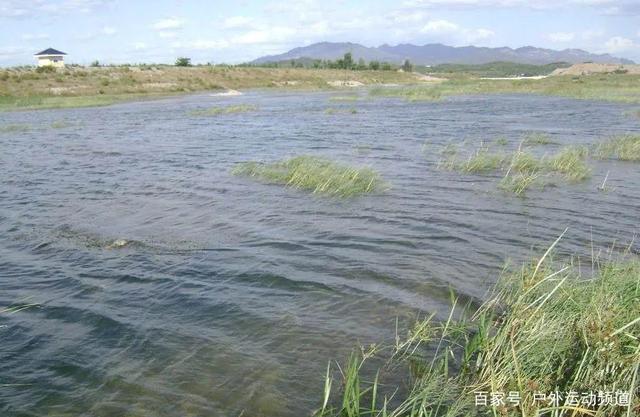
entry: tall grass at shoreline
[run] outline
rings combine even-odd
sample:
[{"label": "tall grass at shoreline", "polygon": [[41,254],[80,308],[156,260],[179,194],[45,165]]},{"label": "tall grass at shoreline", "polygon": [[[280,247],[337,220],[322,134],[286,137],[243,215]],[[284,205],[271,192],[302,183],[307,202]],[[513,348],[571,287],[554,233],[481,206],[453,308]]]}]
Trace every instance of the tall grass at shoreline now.
[{"label": "tall grass at shoreline", "polygon": [[[640,346],[640,259],[627,254],[615,259],[594,260],[594,275],[584,276],[571,261],[557,262],[551,258],[556,241],[542,257],[503,274],[488,301],[474,311],[468,307],[460,307],[455,299],[447,320],[436,322],[433,315],[416,323],[404,337],[397,336],[395,344],[358,350],[337,373],[327,369],[322,402],[315,417],[459,417],[488,416],[517,417],[633,417],[640,411],[639,390]],[[629,405],[622,406],[601,401],[586,402],[590,392],[630,393]],[[503,393],[503,403],[477,404],[478,394],[487,397],[492,393]],[[394,368],[405,374],[401,385],[393,378],[385,379]],[[555,401],[546,396],[557,392],[566,393]],[[506,401],[506,395],[516,394],[518,403]],[[383,367],[371,366],[374,360],[385,360]]]},{"label": "tall grass at shoreline", "polygon": [[239,164],[231,171],[235,175],[252,177],[268,183],[280,184],[329,196],[348,197],[379,191],[385,187],[377,172],[368,167],[352,167],[333,162],[327,159],[313,156],[299,156],[287,160],[271,163],[249,162]]},{"label": "tall grass at shoreline", "polygon": [[533,80],[529,79],[495,80],[464,77],[452,78],[444,82],[435,84],[419,84],[396,87],[376,87],[370,90],[370,95],[376,97],[392,97],[403,98],[409,101],[435,101],[449,96],[487,94],[532,94],[558,96],[577,99],[609,101],[631,103],[640,103],[640,76],[621,74],[596,74],[585,76],[553,76],[542,79]]}]

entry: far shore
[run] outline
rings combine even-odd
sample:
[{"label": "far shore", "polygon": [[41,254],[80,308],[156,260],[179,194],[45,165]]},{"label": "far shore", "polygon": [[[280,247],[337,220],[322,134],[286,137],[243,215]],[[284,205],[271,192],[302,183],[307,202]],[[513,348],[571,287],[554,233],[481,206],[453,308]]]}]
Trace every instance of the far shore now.
[{"label": "far shore", "polygon": [[[440,99],[447,96],[504,93],[527,93],[632,103],[640,103],[640,75],[630,70],[625,72],[613,67],[592,68],[591,64],[579,64],[548,75],[501,77],[483,77],[463,72],[429,73],[407,72],[392,70],[354,70],[212,66],[180,67],[161,65],[118,66],[114,67],[87,67],[71,66],[57,70],[28,67],[0,69],[0,111],[68,108],[104,106],[123,102],[164,98],[188,93],[207,92],[220,96],[238,95],[238,91],[256,89],[298,91],[343,91],[370,86],[373,95],[403,97],[411,101]],[[577,71],[606,70],[610,72],[590,73],[575,75]]]},{"label": "far shore", "polygon": [[210,91],[214,93],[252,89],[320,90],[341,90],[370,85],[404,85],[421,83],[420,74],[391,71],[353,71],[322,69],[221,67],[206,66],[190,67],[159,66],[135,66],[111,67],[68,67],[61,69],[44,71],[31,68],[0,69],[0,110],[50,109],[57,108],[99,106],[134,100],[145,100],[166,97],[179,94]]}]

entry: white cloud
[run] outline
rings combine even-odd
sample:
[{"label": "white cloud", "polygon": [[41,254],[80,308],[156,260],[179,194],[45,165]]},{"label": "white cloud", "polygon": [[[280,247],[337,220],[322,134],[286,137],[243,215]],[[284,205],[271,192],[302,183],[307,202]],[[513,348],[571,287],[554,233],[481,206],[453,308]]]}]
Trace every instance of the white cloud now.
[{"label": "white cloud", "polygon": [[552,42],[563,43],[570,42],[574,40],[576,36],[575,33],[569,32],[554,32],[556,33],[551,33],[547,36]]},{"label": "white cloud", "polygon": [[3,0],[0,4],[0,17],[9,18],[21,18],[46,15],[46,16],[55,15],[64,15],[72,13],[89,13],[95,10],[111,4],[114,0],[53,0],[49,1],[39,0]]},{"label": "white cloud", "polygon": [[394,23],[419,23],[424,21],[427,19],[428,15],[420,11],[410,10],[398,10],[394,11],[389,14],[390,21]]},{"label": "white cloud", "polygon": [[225,40],[212,40],[198,39],[188,43],[186,46],[191,49],[197,50],[220,49],[225,48],[229,46],[229,42]]},{"label": "white cloud", "polygon": [[495,36],[495,32],[491,30],[487,29],[479,28],[481,29],[476,29],[470,30],[466,32],[467,40],[468,38],[469,42],[474,42],[491,38]]},{"label": "white cloud", "polygon": [[142,50],[147,48],[147,44],[143,42],[136,42],[132,45],[135,50]]},{"label": "white cloud", "polygon": [[615,53],[627,51],[631,49],[634,49],[637,45],[630,39],[618,36],[615,36],[606,41],[605,46],[606,51],[611,53]]},{"label": "white cloud", "polygon": [[168,31],[161,31],[157,33],[159,37],[165,39],[172,39],[176,37],[177,35],[177,33],[176,32]]},{"label": "white cloud", "polygon": [[221,24],[222,29],[246,29],[254,27],[254,19],[250,17],[242,16],[234,16],[225,19]]},{"label": "white cloud", "polygon": [[0,47],[0,60],[4,60],[12,58],[19,56],[24,52],[23,48],[20,48],[12,46],[10,47]]},{"label": "white cloud", "polygon": [[419,34],[420,33],[434,37],[438,40],[455,43],[472,43],[488,39],[495,35],[494,31],[484,28],[465,28],[453,22],[441,19],[428,21],[423,27],[419,29]]},{"label": "white cloud", "polygon": [[602,38],[605,34],[604,30],[600,29],[595,29],[591,30],[588,30],[581,33],[580,36],[583,40],[587,41],[591,41],[600,38]]},{"label": "white cloud", "polygon": [[158,31],[179,30],[184,27],[185,21],[182,19],[174,17],[163,19],[156,22],[152,25],[153,29]]},{"label": "white cloud", "polygon": [[604,14],[620,14],[635,15],[640,14],[640,3],[636,0],[568,0],[564,1],[550,0],[405,0],[404,5],[408,7],[441,8],[484,8],[488,7],[509,8],[523,8],[539,10],[560,9],[569,9],[577,7],[589,7],[597,10]]},{"label": "white cloud", "polygon": [[232,38],[231,42],[235,44],[246,44],[269,43],[283,42],[293,38],[298,33],[295,29],[288,27],[272,27],[268,29],[256,30],[249,31],[238,36]]},{"label": "white cloud", "polygon": [[117,33],[117,30],[114,28],[109,26],[105,26],[102,30],[102,34],[109,36],[113,35]]},{"label": "white cloud", "polygon": [[37,40],[46,40],[50,38],[51,37],[47,34],[25,34],[21,36],[23,40],[28,41]]},{"label": "white cloud", "polygon": [[460,27],[456,24],[446,20],[432,20],[427,23],[419,32],[426,33],[442,34],[453,33],[459,31]]}]

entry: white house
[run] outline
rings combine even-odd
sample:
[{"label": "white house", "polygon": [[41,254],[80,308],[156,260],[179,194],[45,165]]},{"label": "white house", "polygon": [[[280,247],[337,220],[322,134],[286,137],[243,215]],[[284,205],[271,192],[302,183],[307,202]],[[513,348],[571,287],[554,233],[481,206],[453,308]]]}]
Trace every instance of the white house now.
[{"label": "white house", "polygon": [[38,62],[39,67],[47,66],[60,67],[60,68],[65,66],[64,61],[64,57],[66,53],[56,50],[52,48],[48,48],[34,55]]}]

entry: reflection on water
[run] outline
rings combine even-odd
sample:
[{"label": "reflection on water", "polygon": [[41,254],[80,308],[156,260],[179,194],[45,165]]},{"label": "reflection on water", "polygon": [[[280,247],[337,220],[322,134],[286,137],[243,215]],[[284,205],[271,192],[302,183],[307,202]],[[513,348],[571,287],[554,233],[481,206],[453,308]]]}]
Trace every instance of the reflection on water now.
[{"label": "reflection on water", "polygon": [[[396,100],[364,100],[353,103],[329,103],[330,94],[255,93],[230,98],[199,95],[103,108],[3,113],[0,123],[35,127],[0,134],[0,307],[25,300],[40,306],[0,319],[0,385],[0,408],[2,416],[215,416],[308,415],[319,403],[327,359],[344,357],[354,345],[393,338],[397,316],[402,324],[423,311],[447,312],[449,286],[470,299],[480,300],[507,259],[520,262],[570,228],[561,248],[564,253],[584,255],[617,242],[630,242],[639,230],[640,167],[629,163],[597,162],[591,182],[531,192],[527,200],[497,192],[494,179],[437,170],[440,149],[448,143],[477,143],[505,136],[514,149],[526,131],[546,132],[559,144],[589,143],[612,134],[640,130],[637,120],[625,117],[623,105],[530,96],[468,97],[433,103],[407,103]],[[385,193],[346,201],[322,198],[229,175],[234,163],[247,160],[274,160],[300,154],[315,154],[376,168],[393,187]],[[258,105],[253,113],[194,118],[188,112],[226,103]],[[325,114],[326,107],[357,107],[357,114]],[[608,193],[596,189],[609,171]],[[61,128],[43,128],[65,119]]]}]

